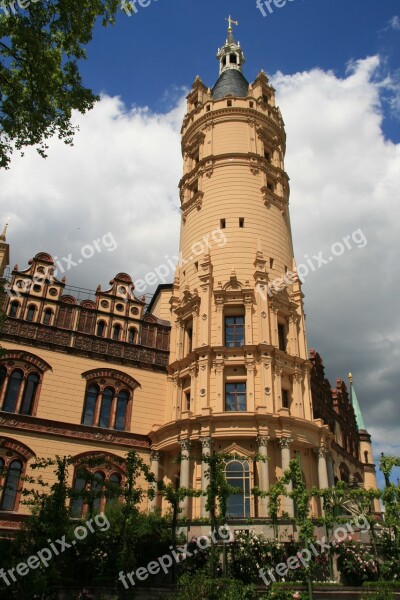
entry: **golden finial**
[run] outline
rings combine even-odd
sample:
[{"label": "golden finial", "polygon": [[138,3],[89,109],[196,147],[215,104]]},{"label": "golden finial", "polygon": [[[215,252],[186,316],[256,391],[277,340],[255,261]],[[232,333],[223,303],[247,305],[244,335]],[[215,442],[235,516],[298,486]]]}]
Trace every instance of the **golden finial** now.
[{"label": "golden finial", "polygon": [[349,373],[348,377],[350,384],[351,386],[353,382],[353,377],[352,373]]},{"label": "golden finial", "polygon": [[229,23],[228,31],[232,31],[232,24],[239,25],[238,21],[234,21],[231,17],[229,14],[229,18],[224,19]]}]

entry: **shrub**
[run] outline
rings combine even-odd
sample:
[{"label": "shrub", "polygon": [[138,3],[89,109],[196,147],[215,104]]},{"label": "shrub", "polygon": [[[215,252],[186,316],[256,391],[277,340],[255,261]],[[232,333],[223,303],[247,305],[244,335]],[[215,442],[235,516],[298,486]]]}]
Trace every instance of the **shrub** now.
[{"label": "shrub", "polygon": [[365,545],[350,539],[339,542],[335,546],[335,552],[338,557],[337,565],[345,583],[352,586],[358,586],[362,585],[364,581],[375,581],[378,576],[378,567],[374,556],[370,553]]},{"label": "shrub", "polygon": [[205,573],[201,572],[195,575],[184,574],[179,580],[177,594],[170,596],[170,600],[257,600],[257,594],[255,588],[250,585],[245,585],[240,581],[229,579],[221,579],[213,580]]}]

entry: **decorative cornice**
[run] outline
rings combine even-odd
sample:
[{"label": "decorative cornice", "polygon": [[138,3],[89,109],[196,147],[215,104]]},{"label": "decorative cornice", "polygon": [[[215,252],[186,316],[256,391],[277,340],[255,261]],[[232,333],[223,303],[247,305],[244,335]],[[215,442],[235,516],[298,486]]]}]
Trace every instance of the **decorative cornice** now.
[{"label": "decorative cornice", "polygon": [[42,434],[46,436],[50,436],[84,440],[88,442],[106,443],[131,448],[141,448],[150,449],[150,441],[147,436],[132,434],[133,433],[98,428],[75,424],[70,424],[34,417],[30,417],[17,414],[12,414],[0,411],[0,429],[11,431],[18,433],[26,432],[33,433]]},{"label": "decorative cornice", "polygon": [[82,373],[81,377],[88,381],[95,379],[111,378],[123,383],[127,386],[132,390],[140,386],[140,384],[133,378],[127,374],[121,371],[109,368],[96,368]]},{"label": "decorative cornice", "polygon": [[3,325],[2,336],[4,340],[14,343],[19,343],[59,351],[63,353],[67,352],[80,356],[84,356],[121,364],[126,364],[130,366],[165,371],[168,364],[169,351],[121,342],[114,341],[87,334],[79,333],[47,326],[37,323],[30,323],[17,319],[7,319]]}]

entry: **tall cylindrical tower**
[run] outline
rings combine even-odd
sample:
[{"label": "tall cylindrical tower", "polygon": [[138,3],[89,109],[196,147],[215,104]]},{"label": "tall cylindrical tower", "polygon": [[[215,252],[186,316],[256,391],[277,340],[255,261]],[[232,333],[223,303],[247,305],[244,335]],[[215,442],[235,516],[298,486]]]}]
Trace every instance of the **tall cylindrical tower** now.
[{"label": "tall cylindrical tower", "polygon": [[[211,90],[197,77],[187,98],[187,109],[182,128],[183,176],[180,183],[182,221],[180,242],[181,262],[176,273],[171,301],[171,351],[165,424],[154,433],[153,438],[158,450],[173,454],[183,447],[185,464],[180,473],[180,485],[199,486],[205,475],[201,457],[204,448],[232,449],[244,459],[232,465],[233,478],[240,471],[246,488],[257,484],[265,487],[281,473],[296,452],[300,456],[310,484],[318,485],[318,473],[326,473],[325,448],[331,434],[321,420],[313,422],[301,288],[295,270],[289,212],[289,178],[284,168],[285,132],[280,110],[275,105],[275,91],[263,71],[250,86],[243,74],[244,54],[230,27],[225,45],[217,51],[221,74]],[[258,506],[244,493],[241,506],[230,508],[244,516],[266,513],[265,503]],[[255,466],[250,458],[256,451],[270,459]],[[194,501],[191,511],[194,516],[205,509]],[[286,510],[290,513],[293,509],[289,502]],[[313,450],[319,450],[318,460]]]}]

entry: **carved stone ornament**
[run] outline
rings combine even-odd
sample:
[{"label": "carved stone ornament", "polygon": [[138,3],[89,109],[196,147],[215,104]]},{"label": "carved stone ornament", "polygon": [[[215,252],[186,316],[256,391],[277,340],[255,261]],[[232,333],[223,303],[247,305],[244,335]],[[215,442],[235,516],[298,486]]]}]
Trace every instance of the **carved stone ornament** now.
[{"label": "carved stone ornament", "polygon": [[294,440],[288,437],[283,437],[278,440],[279,445],[281,449],[289,449],[293,441]]}]

